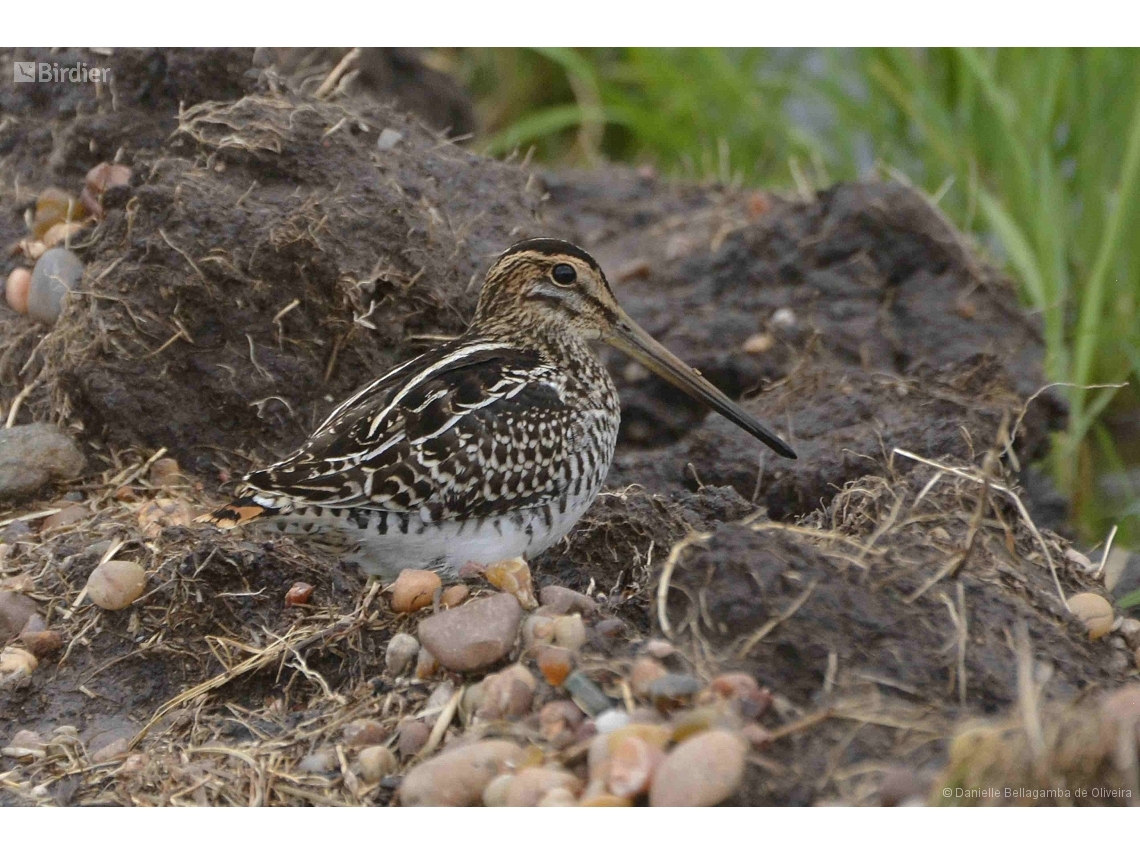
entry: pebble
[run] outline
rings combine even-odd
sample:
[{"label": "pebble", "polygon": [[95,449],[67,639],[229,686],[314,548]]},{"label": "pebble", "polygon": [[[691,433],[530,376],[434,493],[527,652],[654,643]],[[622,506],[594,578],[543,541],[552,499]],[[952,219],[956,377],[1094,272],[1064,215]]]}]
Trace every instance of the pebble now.
[{"label": "pebble", "polygon": [[401,757],[406,759],[418,753],[428,741],[431,731],[431,727],[423,721],[417,719],[405,718],[397,725],[397,749]]},{"label": "pebble", "polygon": [[423,720],[430,724],[434,724],[439,714],[447,705],[455,693],[455,685],[449,680],[445,680],[436,686],[427,699],[422,709],[422,713],[428,713],[428,711],[434,711],[433,715],[424,715]]},{"label": "pebble", "polygon": [[84,468],[85,460],[76,443],[69,435],[54,425],[42,423],[33,423],[0,430],[0,500],[9,500],[36,492],[53,480],[69,480],[78,476]]},{"label": "pebble", "polygon": [[18,683],[31,674],[38,666],[38,659],[29,651],[14,647],[7,647],[0,651],[0,685],[7,685],[11,683]]},{"label": "pebble", "polygon": [[405,135],[391,128],[384,128],[379,135],[377,141],[377,148],[381,151],[387,151],[392,149],[402,141]]},{"label": "pebble", "polygon": [[663,639],[655,639],[650,640],[646,643],[645,650],[646,654],[657,659],[664,659],[675,654],[677,651],[674,645]]},{"label": "pebble", "polygon": [[51,654],[63,646],[62,636],[57,632],[51,630],[33,631],[26,630],[19,635],[19,639],[32,654],[39,659]]},{"label": "pebble", "polygon": [[554,619],[547,616],[533,614],[527,616],[523,624],[523,641],[525,649],[529,649],[541,644],[548,644],[554,640]]},{"label": "pebble", "polygon": [[531,610],[537,608],[539,604],[535,597],[529,565],[523,558],[513,558],[491,564],[486,567],[484,574],[487,581],[504,592],[513,594],[524,609]]},{"label": "pebble", "polygon": [[742,349],[746,354],[755,355],[765,353],[775,345],[775,338],[771,335],[767,333],[758,333],[750,336],[742,345]]},{"label": "pebble", "polygon": [[664,748],[672,739],[672,729],[668,725],[657,723],[641,723],[630,721],[632,722],[616,730],[606,734],[609,746],[612,750],[622,739],[631,738],[636,738],[653,747]]},{"label": "pebble", "polygon": [[548,791],[538,803],[537,807],[572,807],[577,805],[577,798],[572,790],[568,788],[557,787]]},{"label": "pebble", "polygon": [[1074,595],[1068,599],[1068,605],[1074,616],[1084,624],[1088,632],[1090,640],[1096,640],[1108,633],[1114,624],[1114,617],[1112,605],[1103,597],[1097,594],[1089,592],[1082,592]]},{"label": "pebble", "polygon": [[65,295],[75,290],[83,272],[83,263],[75,254],[66,248],[57,247],[47,250],[38,260],[34,268],[28,298],[28,315],[35,320],[53,325],[62,311],[62,301]]},{"label": "pebble", "polygon": [[120,610],[132,604],[142,594],[146,584],[146,575],[143,566],[131,561],[107,561],[97,566],[90,575],[87,582],[87,595],[95,605],[108,610]]},{"label": "pebble", "polygon": [[391,594],[391,605],[393,610],[400,613],[410,613],[432,605],[436,592],[440,590],[442,583],[438,574],[429,570],[405,569],[400,573],[393,586]]},{"label": "pebble", "polygon": [[516,765],[524,753],[520,747],[506,740],[487,740],[449,750],[418,765],[405,776],[399,788],[400,802],[407,806],[471,806],[479,803],[485,789],[492,779]]},{"label": "pebble", "polygon": [[595,718],[595,726],[599,734],[607,734],[615,732],[624,728],[631,724],[631,720],[629,714],[623,710],[615,709],[609,709]]},{"label": "pebble", "polygon": [[573,656],[567,649],[547,645],[540,648],[537,657],[537,665],[548,683],[553,686],[557,687],[562,685],[573,668]]},{"label": "pebble", "polygon": [[611,737],[609,749],[609,760],[606,778],[608,790],[619,797],[632,797],[648,791],[655,772],[665,758],[665,754],[661,747],[649,743],[633,735],[626,735],[614,741]]},{"label": "pebble", "polygon": [[715,806],[735,792],[743,778],[748,747],[743,738],[725,731],[715,730],[694,737],[679,745],[668,754],[654,775],[649,794],[649,804],[656,807],[675,806]]},{"label": "pebble", "polygon": [[757,719],[772,705],[772,692],[760,687],[753,675],[743,672],[728,672],[715,677],[709,685],[709,693],[734,702],[738,710],[746,719]]},{"label": "pebble", "polygon": [[440,601],[442,606],[449,608],[455,608],[464,602],[468,597],[470,593],[470,588],[464,584],[456,584],[444,590]]},{"label": "pebble", "polygon": [[62,508],[44,519],[42,525],[41,531],[47,531],[57,528],[72,526],[90,516],[90,510],[83,505],[73,504]]},{"label": "pebble", "polygon": [[1140,620],[1132,618],[1124,618],[1119,628],[1119,632],[1124,639],[1129,648],[1140,648]]},{"label": "pebble", "polygon": [[85,188],[97,197],[102,195],[106,190],[124,186],[129,186],[132,173],[130,168],[122,164],[102,162],[89,170],[85,177]]},{"label": "pebble", "polygon": [[541,604],[559,615],[564,615],[574,612],[588,616],[598,613],[598,605],[592,598],[568,588],[555,585],[551,585],[541,588],[539,595]]},{"label": "pebble", "polygon": [[370,745],[360,751],[356,758],[355,764],[355,770],[359,777],[369,784],[376,784],[383,778],[394,773],[398,767],[398,761],[394,753],[388,748],[382,745]]},{"label": "pebble", "polygon": [[400,676],[416,657],[420,651],[420,645],[414,636],[406,633],[396,633],[389,641],[385,655],[385,666],[388,673],[393,676]]},{"label": "pebble", "polygon": [[151,465],[148,475],[149,482],[156,486],[175,486],[181,482],[181,472],[178,462],[172,458],[164,457],[156,461]]},{"label": "pebble", "polygon": [[509,807],[535,807],[551,790],[564,789],[576,794],[581,791],[582,785],[576,776],[564,770],[545,767],[530,767],[521,770],[513,776],[507,789],[505,805]]},{"label": "pebble", "polygon": [[750,722],[742,727],[740,733],[749,743],[754,749],[762,749],[768,746],[772,741],[772,736],[771,732],[762,726],[754,722]]},{"label": "pebble", "polygon": [[564,700],[558,700],[546,703],[539,712],[539,729],[543,738],[560,748],[573,741],[574,731],[584,719],[582,711],[572,702]]},{"label": "pebble", "polygon": [[4,756],[20,760],[33,760],[45,755],[46,742],[38,732],[26,729],[17,731],[5,747],[0,752]]},{"label": "pebble", "polygon": [[587,638],[586,629],[580,614],[572,614],[554,618],[554,638],[555,644],[571,651],[576,651],[583,647]]},{"label": "pebble", "polygon": [[650,685],[660,678],[668,674],[667,669],[654,659],[644,656],[636,659],[631,668],[629,678],[631,688],[634,694],[639,697],[648,697]]},{"label": "pebble", "polygon": [[514,776],[512,772],[493,777],[484,789],[482,797],[483,804],[488,807],[505,807],[507,803],[507,795]]},{"label": "pebble", "polygon": [[144,537],[157,537],[167,526],[189,526],[194,516],[189,507],[182,502],[168,498],[162,497],[144,505],[139,511],[138,518],[140,528]]},{"label": "pebble", "polygon": [[32,275],[31,270],[21,267],[17,267],[12,270],[7,277],[5,289],[5,297],[8,304],[13,310],[20,314],[26,314]]},{"label": "pebble", "polygon": [[37,614],[36,602],[22,593],[6,590],[0,590],[0,647],[20,634],[33,616]]},{"label": "pebble", "polygon": [[681,711],[674,714],[670,721],[673,731],[673,740],[680,743],[695,735],[719,728],[724,729],[735,729],[741,725],[739,716],[731,706],[722,703],[717,705],[707,705]]},{"label": "pebble", "polygon": [[771,317],[770,322],[773,327],[789,330],[795,328],[798,322],[795,312],[791,308],[785,307],[776,310]]},{"label": "pebble", "polygon": [[603,792],[599,792],[588,796],[584,796],[578,805],[584,807],[631,807],[633,803],[630,799]]},{"label": "pebble", "polygon": [[563,687],[570,695],[576,705],[591,717],[596,717],[612,707],[609,699],[596,684],[580,671],[574,671],[564,682]]},{"label": "pebble", "polygon": [[288,607],[303,605],[308,603],[315,588],[310,584],[298,581],[294,583],[287,592],[285,596],[285,602]]},{"label": "pebble", "polygon": [[932,783],[930,777],[905,767],[893,767],[887,770],[879,786],[878,794],[881,805],[890,807],[908,804],[926,804],[929,799]]},{"label": "pebble", "polygon": [[595,631],[604,637],[612,639],[622,637],[626,634],[627,628],[625,622],[618,618],[610,618],[598,622],[595,626]]},{"label": "pebble", "polygon": [[306,755],[298,764],[298,771],[310,774],[326,774],[339,768],[339,761],[335,750],[331,748],[323,748]]},{"label": "pebble", "polygon": [[357,719],[344,726],[342,733],[346,744],[352,747],[361,747],[378,745],[387,740],[387,734],[385,728],[376,719]]},{"label": "pebble", "polygon": [[415,671],[415,677],[422,680],[431,678],[437,673],[439,666],[439,662],[426,647],[421,646],[418,653]]},{"label": "pebble", "polygon": [[478,715],[485,720],[492,720],[517,718],[529,712],[532,704],[536,682],[534,677],[526,667],[521,665],[514,665],[495,674],[488,675],[482,683],[483,691],[478,708]]},{"label": "pebble", "polygon": [[457,608],[438,613],[421,621],[418,630],[419,641],[446,668],[456,671],[469,671],[487,667],[502,658],[513,648],[522,616],[522,610],[517,599],[511,594],[503,593],[486,598],[471,601]]},{"label": "pebble", "polygon": [[651,682],[647,688],[647,693],[650,699],[659,710],[664,711],[677,708],[688,704],[701,689],[701,683],[696,678],[686,675],[670,673],[658,678]]},{"label": "pebble", "polygon": [[85,224],[77,222],[59,222],[51,226],[44,235],[42,241],[45,248],[50,248],[61,244],[68,245],[71,239],[86,228]]},{"label": "pebble", "polygon": [[124,737],[119,737],[101,748],[91,755],[91,763],[96,764],[112,761],[128,753],[129,749],[129,740]]}]

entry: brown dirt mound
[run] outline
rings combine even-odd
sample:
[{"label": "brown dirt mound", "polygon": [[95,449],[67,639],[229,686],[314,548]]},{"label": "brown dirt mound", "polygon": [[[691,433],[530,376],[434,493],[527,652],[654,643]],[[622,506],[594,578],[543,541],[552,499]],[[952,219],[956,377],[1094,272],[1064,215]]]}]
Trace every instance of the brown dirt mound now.
[{"label": "brown dirt mound", "polygon": [[[845,184],[806,200],[671,184],[623,169],[547,176],[474,156],[399,112],[357,95],[321,100],[251,71],[247,53],[170,51],[125,53],[116,110],[0,88],[17,121],[0,130],[0,239],[21,237],[23,210],[44,185],[74,181],[125,144],[132,189],[77,250],[87,267],[80,289],[50,332],[0,308],[0,393],[7,404],[27,388],[19,419],[52,418],[82,433],[92,474],[67,488],[88,512],[72,527],[38,529],[48,500],[4,512],[2,580],[27,589],[65,644],[20,683],[0,690],[0,745],[26,728],[49,744],[0,761],[0,803],[389,803],[394,779],[366,786],[354,775],[342,728],[356,718],[376,718],[391,738],[401,717],[420,714],[441,680],[381,678],[386,641],[416,622],[394,614],[372,581],[305,543],[251,532],[234,537],[173,524],[155,533],[139,515],[156,496],[198,508],[218,500],[219,479],[291,448],[343,394],[376,373],[463,328],[489,258],[517,238],[548,232],[580,241],[599,256],[625,306],[672,350],[795,439],[800,461],[776,461],[720,418],[710,418],[615,355],[607,355],[623,399],[623,432],[608,488],[570,538],[535,562],[535,578],[589,591],[625,629],[605,637],[592,630],[581,667],[619,699],[630,661],[647,637],[669,631],[683,654],[671,667],[706,677],[733,665],[751,671],[778,699],[762,721],[773,741],[754,757],[739,803],[874,802],[891,767],[931,772],[944,765],[957,723],[972,716],[1011,713],[1025,689],[1017,627],[1025,625],[1036,693],[1061,709],[1132,678],[1120,636],[1090,643],[1067,616],[1058,591],[1103,590],[1052,534],[1035,528],[1005,487],[1041,452],[1065,413],[1046,392],[1021,411],[1041,382],[1039,335],[1015,306],[1011,285],[979,262],[922,197],[899,185]],[[78,598],[90,570],[112,547],[150,572],[145,598],[124,612],[105,612]],[[143,464],[162,446],[200,481],[159,487]],[[494,726],[580,769],[583,754],[548,745],[531,718]],[[287,609],[283,593],[297,580],[316,587],[310,606]],[[133,740],[131,756],[94,762],[98,749],[120,737]],[[336,761],[322,772],[300,760],[326,748]],[[443,737],[485,727],[460,714]],[[403,135],[393,148],[376,147],[384,128]]]}]

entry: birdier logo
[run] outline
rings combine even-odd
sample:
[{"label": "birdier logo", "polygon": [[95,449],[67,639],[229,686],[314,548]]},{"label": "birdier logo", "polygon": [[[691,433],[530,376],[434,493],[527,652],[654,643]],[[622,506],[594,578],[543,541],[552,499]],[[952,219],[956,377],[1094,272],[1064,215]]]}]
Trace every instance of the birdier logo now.
[{"label": "birdier logo", "polygon": [[57,63],[26,61],[14,61],[13,66],[13,79],[15,83],[107,83],[110,79],[110,68],[90,67],[85,63],[61,66]]}]

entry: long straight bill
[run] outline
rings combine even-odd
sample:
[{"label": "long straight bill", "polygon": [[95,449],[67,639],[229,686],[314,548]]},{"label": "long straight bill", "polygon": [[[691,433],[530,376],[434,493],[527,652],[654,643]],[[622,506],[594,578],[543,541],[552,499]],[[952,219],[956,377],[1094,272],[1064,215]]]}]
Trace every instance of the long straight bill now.
[{"label": "long straight bill", "polygon": [[692,397],[703,402],[767,445],[778,454],[786,458],[796,459],[797,455],[790,446],[735,403],[693,369],[688,366],[655,340],[620,309],[608,342]]}]

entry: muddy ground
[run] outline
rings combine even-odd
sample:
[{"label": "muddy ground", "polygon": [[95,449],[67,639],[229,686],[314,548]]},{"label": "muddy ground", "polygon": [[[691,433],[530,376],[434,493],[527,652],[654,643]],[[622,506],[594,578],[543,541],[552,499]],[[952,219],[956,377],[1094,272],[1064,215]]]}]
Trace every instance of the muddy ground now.
[{"label": "muddy ground", "polygon": [[[1136,767],[1106,761],[1114,750],[1092,739],[1077,752],[1047,725],[1049,763],[1028,757],[1020,722],[1028,704],[1052,722],[1097,719],[1103,693],[1138,682],[1133,656],[1117,633],[1090,642],[1061,597],[1104,587],[1056,533],[1056,497],[1018,482],[1066,418],[1061,400],[1042,387],[1040,330],[1017,307],[1015,292],[919,194],[896,184],[849,184],[796,199],[731,188],[672,184],[643,169],[552,173],[519,162],[491,162],[448,140],[470,117],[460,93],[409,57],[371,57],[368,74],[318,95],[336,58],[209,51],[64,52],[49,59],[111,65],[113,86],[58,89],[5,82],[0,90],[0,246],[25,237],[24,212],[50,184],[77,192],[89,167],[114,158],[132,168],[130,187],[73,247],[87,266],[81,284],[52,330],[0,308],[0,396],[7,410],[22,391],[16,422],[54,420],[81,438],[89,466],[82,479],[2,510],[3,581],[26,590],[65,644],[19,685],[0,690],[0,745],[21,729],[52,735],[67,749],[32,758],[0,757],[0,803],[390,803],[395,780],[364,788],[350,775],[339,732],[346,721],[375,716],[388,726],[421,711],[434,683],[383,677],[384,646],[395,631],[415,629],[356,568],[302,542],[245,530],[234,537],[187,524],[188,517],[223,500],[235,475],[294,447],[337,401],[368,378],[464,328],[489,259],[516,239],[546,234],[573,239],[597,255],[628,311],[669,348],[793,441],[800,459],[786,462],[615,354],[605,354],[623,399],[623,432],[605,493],[570,537],[534,563],[535,579],[589,591],[627,626],[616,638],[593,633],[580,666],[614,694],[644,640],[668,634],[683,654],[670,667],[706,677],[730,667],[749,671],[778,698],[761,723],[778,737],[755,752],[736,804],[883,803],[890,782],[972,781],[988,787],[1088,779],[1129,786]],[[149,569],[147,594],[131,609],[108,613],[79,598],[88,574],[110,548]],[[975,762],[958,729],[983,715],[993,749]],[[301,757],[339,745],[342,769],[301,772]],[[162,448],[185,475],[156,485],[146,464]],[[66,526],[18,518],[71,503],[84,507]],[[283,594],[297,580],[316,587],[310,606],[286,609]],[[126,737],[134,758],[91,762],[102,746]],[[541,745],[524,720],[511,733]]]}]

